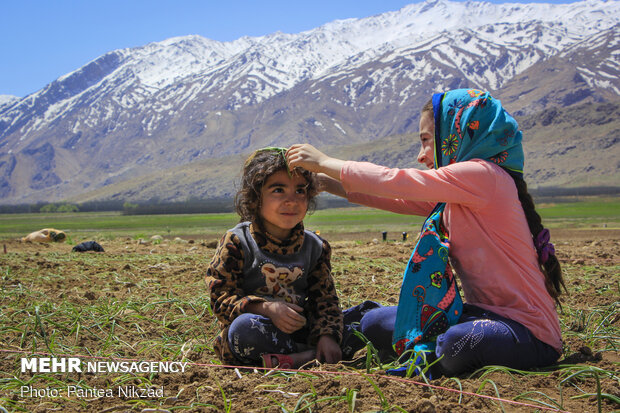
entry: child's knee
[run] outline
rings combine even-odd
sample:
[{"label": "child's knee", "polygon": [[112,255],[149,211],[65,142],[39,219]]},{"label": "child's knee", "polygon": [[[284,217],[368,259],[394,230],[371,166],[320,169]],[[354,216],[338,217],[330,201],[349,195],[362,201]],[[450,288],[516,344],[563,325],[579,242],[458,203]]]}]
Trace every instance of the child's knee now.
[{"label": "child's knee", "polygon": [[396,307],[381,307],[369,311],[363,316],[360,322],[360,331],[373,345],[379,352],[379,356],[383,361],[397,356],[392,347],[392,337],[394,329],[396,316]]},{"label": "child's knee", "polygon": [[381,307],[369,311],[363,316],[360,322],[360,331],[369,339],[374,342],[375,340],[380,341],[384,340],[388,335],[391,343],[391,336],[394,330],[396,314],[396,307]]},{"label": "child's knee", "polygon": [[247,357],[247,349],[252,348],[255,343],[264,341],[265,337],[260,331],[265,329],[261,327],[260,315],[245,313],[237,317],[231,324],[228,331],[228,341],[233,352],[237,357]]},{"label": "child's knee", "polygon": [[229,328],[229,337],[234,332],[240,332],[247,331],[250,329],[253,322],[252,319],[258,316],[254,314],[248,313],[244,313],[235,318],[232,322]]}]

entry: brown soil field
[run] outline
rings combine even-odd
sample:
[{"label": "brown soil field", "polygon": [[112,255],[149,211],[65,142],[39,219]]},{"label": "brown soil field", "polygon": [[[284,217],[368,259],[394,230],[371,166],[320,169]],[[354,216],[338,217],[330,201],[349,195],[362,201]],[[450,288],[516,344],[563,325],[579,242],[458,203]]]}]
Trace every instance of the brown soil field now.
[{"label": "brown soil field", "polygon": [[[564,340],[564,354],[558,365],[535,373],[488,369],[454,378],[441,378],[429,381],[418,377],[405,379],[387,376],[382,366],[369,362],[364,350],[354,362],[331,365],[313,363],[300,371],[268,371],[261,369],[238,369],[220,366],[210,346],[218,330],[209,309],[203,277],[213,252],[213,239],[142,242],[127,238],[98,241],[106,252],[71,253],[71,245],[23,243],[17,240],[1,240],[0,264],[0,411],[120,412],[125,411],[162,412],[170,411],[291,412],[369,412],[382,411],[433,412],[533,412],[537,411],[608,412],[620,410],[620,353],[620,230],[553,229],[552,235],[564,272],[569,293],[563,296],[563,309],[560,316]],[[403,271],[414,242],[378,242],[366,234],[322,234],[333,246],[333,273],[344,308],[370,298],[386,305],[396,305]],[[187,361],[188,365],[184,373],[22,373],[19,359],[32,355],[81,358],[82,362],[117,359],[133,361]],[[134,386],[152,391],[144,397],[118,396],[118,386]],[[113,395],[66,393],[69,385],[87,389],[111,389]],[[57,396],[40,393],[56,388]]]}]

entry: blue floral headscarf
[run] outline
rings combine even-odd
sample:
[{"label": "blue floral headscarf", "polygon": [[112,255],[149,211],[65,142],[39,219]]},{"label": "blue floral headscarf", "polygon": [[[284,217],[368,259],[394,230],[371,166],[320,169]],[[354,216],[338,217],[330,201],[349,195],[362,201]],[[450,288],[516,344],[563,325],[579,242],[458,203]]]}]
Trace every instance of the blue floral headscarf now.
[{"label": "blue floral headscarf", "polygon": [[472,89],[458,89],[447,92],[435,94],[432,99],[435,124],[435,169],[444,166],[454,163],[474,159],[481,159],[490,161],[502,167],[510,173],[519,177],[523,175],[524,156],[522,145],[522,134],[515,119],[503,108],[499,100],[493,98],[488,92]]}]

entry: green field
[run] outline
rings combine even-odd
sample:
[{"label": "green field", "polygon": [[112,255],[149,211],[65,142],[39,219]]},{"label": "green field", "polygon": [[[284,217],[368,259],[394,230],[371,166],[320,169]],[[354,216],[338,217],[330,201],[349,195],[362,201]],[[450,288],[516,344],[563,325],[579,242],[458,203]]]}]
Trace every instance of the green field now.
[{"label": "green field", "polygon": [[[80,212],[76,213],[54,213],[4,214],[0,215],[0,239],[22,237],[33,231],[49,227],[63,230],[74,240],[87,237],[106,238],[119,236],[146,237],[156,234],[167,236],[195,236],[204,238],[217,236],[238,223],[238,216],[234,213],[188,214],[168,215],[123,215],[119,212]],[[379,237],[382,231],[395,232],[416,232],[422,221],[423,217],[403,215],[367,208],[338,208],[319,210],[306,218],[305,222],[307,229],[318,230],[323,234],[340,233],[374,232]],[[620,197],[589,199],[585,201],[550,204],[539,204],[538,209],[547,227],[587,228],[591,227],[620,228]]]},{"label": "green field", "polygon": [[[620,219],[620,198],[539,205],[548,227],[582,229],[586,237],[574,237],[575,230],[556,239],[568,292],[562,296],[562,308],[559,314],[564,353],[558,365],[525,371],[493,366],[455,377],[441,377],[431,381],[424,375],[406,380],[384,374],[387,369],[399,366],[397,361],[382,363],[370,344],[352,362],[284,372],[222,367],[214,352],[213,341],[219,331],[204,278],[215,249],[209,242],[135,242],[155,234],[214,240],[238,221],[236,214],[208,214],[124,216],[119,213],[22,214],[0,215],[0,235],[5,248],[0,257],[0,412],[62,411],[257,412],[368,412],[372,411],[539,412],[543,411],[618,412],[619,405],[620,293],[618,254]],[[423,219],[364,208],[318,210],[305,221],[308,228],[321,231],[333,246],[332,273],[343,309],[371,299],[385,305],[397,305],[402,274],[413,246],[398,242],[357,242],[381,237],[380,231],[390,231],[389,239],[400,238],[400,230],[415,235]],[[83,374],[22,371],[19,359],[51,356],[78,357],[84,361],[188,362],[188,371],[179,374],[142,372]],[[72,244],[87,239],[105,240],[105,253],[69,253],[70,245],[27,243],[10,240],[47,226],[66,230]],[[161,388],[163,394],[150,397],[69,395],[68,387],[115,392],[127,384],[143,390]],[[29,395],[30,391],[58,391],[59,397]],[[597,239],[608,228],[610,242]],[[595,226],[599,230],[591,237],[586,231]]]}]

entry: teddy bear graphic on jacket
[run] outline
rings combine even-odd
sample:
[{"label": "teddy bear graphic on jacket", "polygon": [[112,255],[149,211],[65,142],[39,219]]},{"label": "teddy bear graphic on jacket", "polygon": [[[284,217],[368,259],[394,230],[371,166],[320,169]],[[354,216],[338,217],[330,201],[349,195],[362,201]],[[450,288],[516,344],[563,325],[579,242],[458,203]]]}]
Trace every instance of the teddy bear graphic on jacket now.
[{"label": "teddy bear graphic on jacket", "polygon": [[302,276],[303,272],[302,268],[298,267],[294,267],[292,270],[286,267],[277,267],[271,263],[266,263],[261,267],[261,271],[265,278],[266,285],[258,290],[262,293],[273,295],[274,298],[279,298],[286,302],[293,303],[297,303],[300,296],[294,292],[292,285],[298,278]]}]

